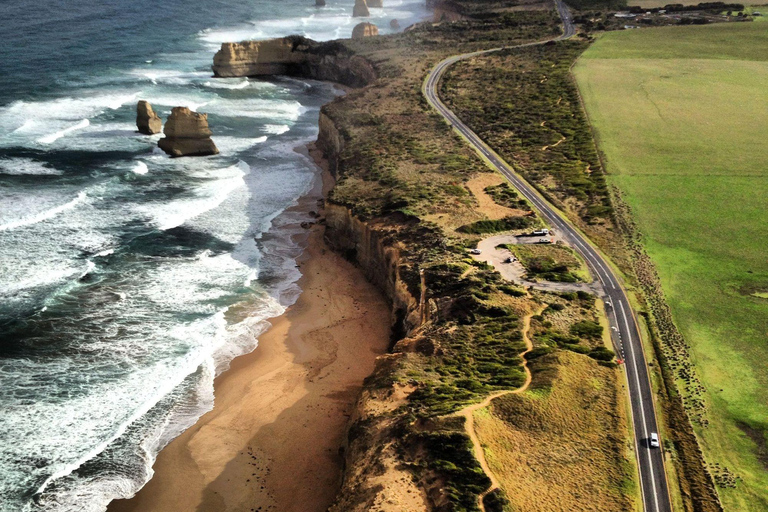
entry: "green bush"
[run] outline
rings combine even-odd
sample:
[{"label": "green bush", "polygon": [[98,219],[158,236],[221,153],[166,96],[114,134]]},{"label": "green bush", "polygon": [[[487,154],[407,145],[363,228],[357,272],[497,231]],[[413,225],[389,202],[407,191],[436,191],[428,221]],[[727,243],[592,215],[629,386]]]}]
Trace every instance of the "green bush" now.
[{"label": "green bush", "polygon": [[530,217],[522,216],[512,216],[497,220],[483,220],[459,227],[457,231],[461,233],[472,234],[482,234],[528,228],[534,224],[534,220]]},{"label": "green bush", "polygon": [[570,330],[571,334],[584,338],[593,339],[597,339],[601,337],[603,333],[603,327],[596,322],[588,320],[583,320],[571,325]]}]

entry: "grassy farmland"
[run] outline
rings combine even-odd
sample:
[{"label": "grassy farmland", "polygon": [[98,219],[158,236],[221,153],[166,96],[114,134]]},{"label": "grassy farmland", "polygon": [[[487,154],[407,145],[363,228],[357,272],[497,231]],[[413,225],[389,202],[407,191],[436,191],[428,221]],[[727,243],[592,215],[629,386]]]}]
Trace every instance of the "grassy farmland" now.
[{"label": "grassy farmland", "polygon": [[609,172],[609,184],[617,186],[632,209],[646,249],[656,266],[675,322],[691,346],[690,356],[704,389],[699,396],[688,396],[689,401],[703,400],[705,414],[696,427],[706,457],[715,474],[728,474],[738,478],[720,482],[719,492],[727,511],[768,511],[768,398],[768,302],[764,295],[768,288],[768,162],[766,147],[768,123],[768,34],[763,23],[745,23],[690,27],[676,27],[607,33],[585,52],[573,69]]}]

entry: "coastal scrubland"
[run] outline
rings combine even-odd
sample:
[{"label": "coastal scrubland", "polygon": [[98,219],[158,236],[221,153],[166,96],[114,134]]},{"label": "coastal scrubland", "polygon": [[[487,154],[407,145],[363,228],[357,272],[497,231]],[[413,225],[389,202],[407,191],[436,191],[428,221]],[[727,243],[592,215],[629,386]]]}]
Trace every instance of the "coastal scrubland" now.
[{"label": "coastal scrubland", "polygon": [[[514,389],[524,383],[522,318],[547,303],[551,306],[533,319],[537,347],[528,358],[548,360],[553,368],[573,365],[572,372],[592,381],[611,406],[586,406],[597,421],[585,426],[597,437],[607,424],[616,425],[615,438],[590,446],[574,440],[584,433],[569,426],[559,435],[575,441],[574,448],[585,460],[602,457],[611,470],[592,472],[595,487],[606,490],[608,509],[632,510],[634,500],[626,412],[615,403],[624,399],[611,351],[603,345],[597,309],[591,296],[530,293],[503,280],[496,271],[468,257],[467,252],[485,233],[541,221],[510,191],[503,191],[500,181],[425,102],[419,89],[430,68],[447,55],[506,44],[552,38],[560,33],[560,21],[552,10],[505,11],[477,19],[438,24],[424,24],[397,36],[342,43],[375,64],[379,79],[322,108],[320,146],[325,151],[338,182],[329,195],[328,236],[331,245],[367,269],[370,277],[392,291],[397,340],[389,357],[382,359],[367,383],[346,447],[347,467],[343,486],[333,510],[398,510],[413,484],[422,489],[431,510],[477,511],[477,498],[491,483],[476,461],[462,421],[452,413],[497,391]],[[604,222],[604,184],[597,176],[589,182],[583,201],[589,202],[595,227]],[[486,510],[509,510],[508,490],[486,498]],[[586,494],[573,496],[572,502],[587,508],[598,497]],[[551,467],[552,477],[566,479],[570,467]],[[539,459],[547,458],[545,444],[530,446]],[[541,387],[541,391],[560,383],[557,371]],[[555,125],[563,114],[555,111],[541,119]],[[541,151],[539,141],[526,141],[525,151]],[[507,90],[508,102],[515,102],[516,89]],[[599,161],[594,157],[595,175],[599,174]]]},{"label": "coastal scrubland", "polygon": [[[679,340],[669,328],[665,333],[668,363],[694,427],[725,510],[755,511],[768,509],[768,405],[765,401],[768,318],[768,266],[765,253],[768,224],[764,138],[768,125],[764,107],[768,101],[768,36],[759,23],[745,23],[692,27],[667,28],[607,33],[585,52],[574,70],[608,170],[608,181],[631,209],[630,225],[638,250],[639,274],[656,318],[665,318],[663,304],[652,296],[659,281],[673,320],[686,341]],[[659,275],[644,264],[642,251],[646,251]]]},{"label": "coastal scrubland", "polygon": [[[529,390],[519,394],[511,394],[495,399],[489,408],[476,412],[474,420],[478,437],[485,448],[486,458],[510,502],[510,510],[542,511],[565,510],[632,510],[631,498],[638,490],[632,476],[634,470],[626,461],[632,449],[623,436],[613,434],[623,429],[622,418],[624,404],[619,374],[588,359],[569,352],[558,352],[535,358],[530,364],[534,376]],[[619,485],[603,486],[607,476]],[[569,434],[573,429],[583,432],[579,437]]]}]

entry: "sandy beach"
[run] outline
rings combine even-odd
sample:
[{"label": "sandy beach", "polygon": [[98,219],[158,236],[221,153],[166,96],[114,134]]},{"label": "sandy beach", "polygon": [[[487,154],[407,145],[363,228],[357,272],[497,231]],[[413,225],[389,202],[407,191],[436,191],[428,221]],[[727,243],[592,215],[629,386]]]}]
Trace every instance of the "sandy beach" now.
[{"label": "sandy beach", "polygon": [[346,434],[346,426],[360,392],[364,378],[372,372],[376,357],[386,351],[389,343],[389,309],[383,297],[363,276],[359,270],[326,247],[323,238],[323,227],[315,224],[310,231],[306,250],[298,262],[303,276],[299,283],[303,291],[298,300],[285,314],[271,321],[272,327],[260,336],[257,350],[233,361],[231,367],[215,381],[215,408],[161,451],[154,466],[155,476],[133,499],[112,502],[110,512],[253,511],[308,512],[325,511],[333,500],[339,487],[343,460],[340,449]]}]

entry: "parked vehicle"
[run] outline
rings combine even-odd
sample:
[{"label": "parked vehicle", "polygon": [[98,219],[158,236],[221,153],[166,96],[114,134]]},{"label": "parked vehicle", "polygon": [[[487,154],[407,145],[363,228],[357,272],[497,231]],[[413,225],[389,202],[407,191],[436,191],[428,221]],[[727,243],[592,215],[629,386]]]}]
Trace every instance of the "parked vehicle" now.
[{"label": "parked vehicle", "polygon": [[538,230],[532,232],[532,235],[535,236],[549,235],[549,229],[545,229],[547,228]]},{"label": "parked vehicle", "polygon": [[482,251],[481,250],[476,248],[476,249],[469,250],[470,254],[477,255],[481,254]]}]

